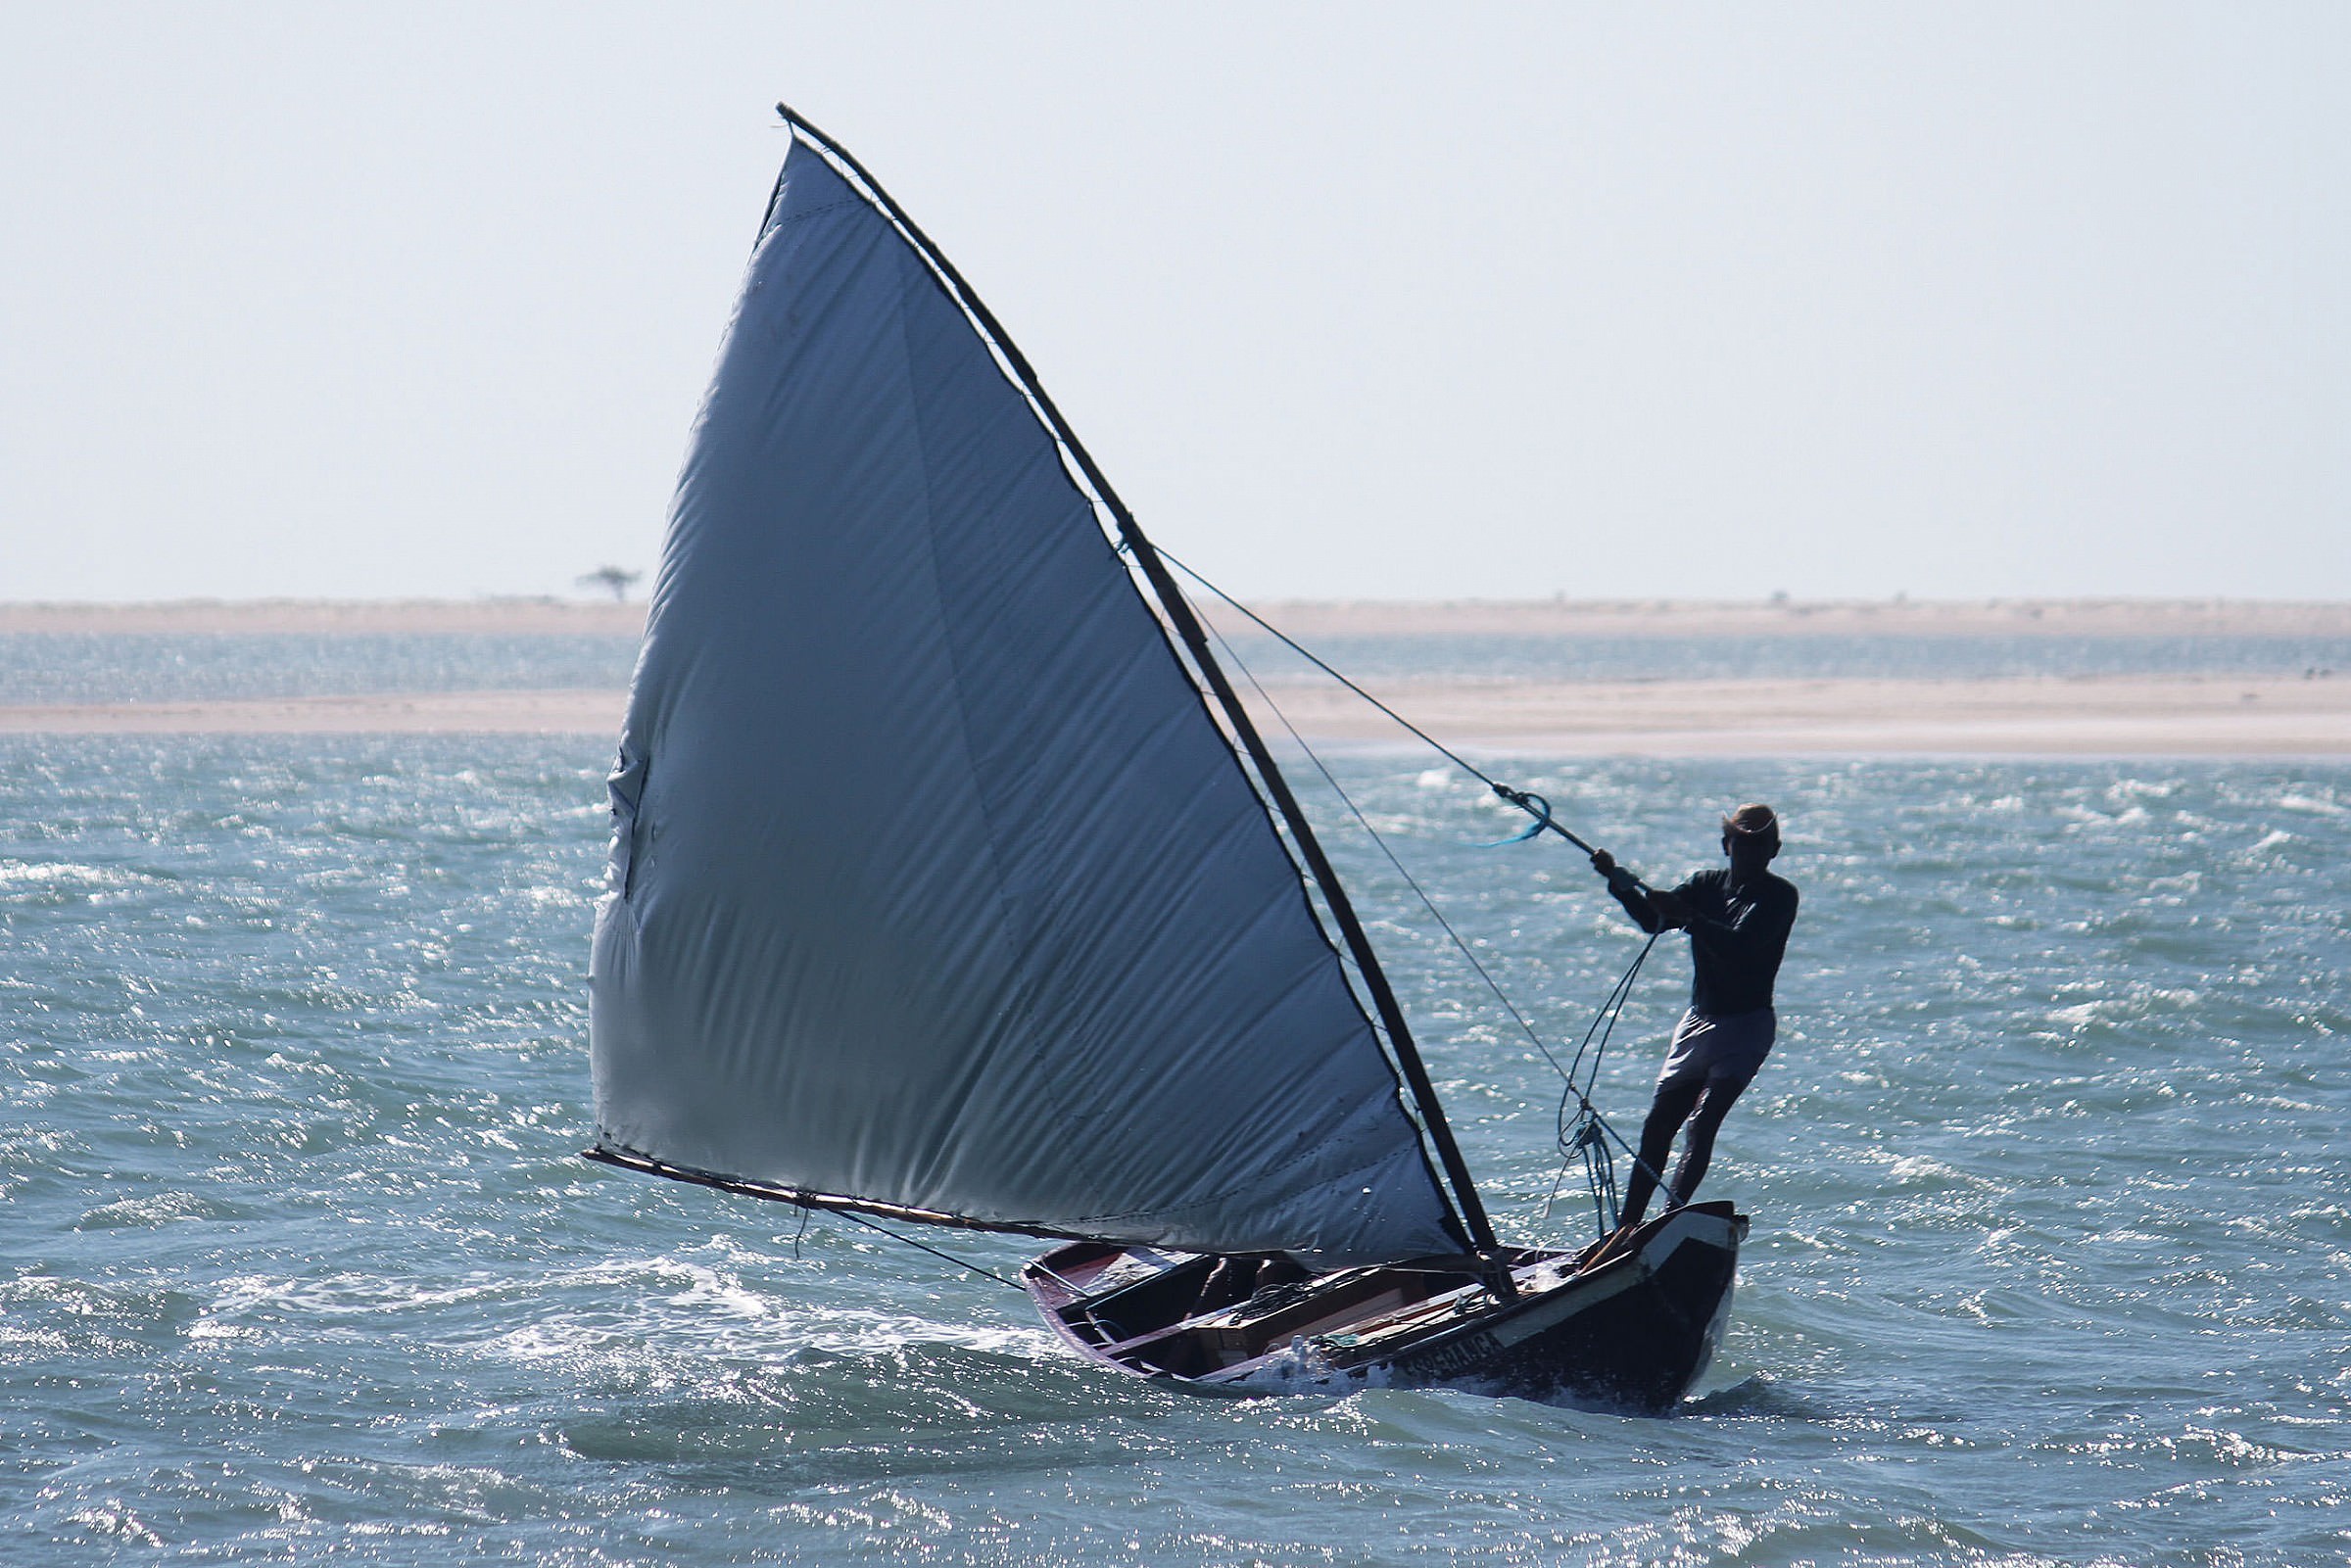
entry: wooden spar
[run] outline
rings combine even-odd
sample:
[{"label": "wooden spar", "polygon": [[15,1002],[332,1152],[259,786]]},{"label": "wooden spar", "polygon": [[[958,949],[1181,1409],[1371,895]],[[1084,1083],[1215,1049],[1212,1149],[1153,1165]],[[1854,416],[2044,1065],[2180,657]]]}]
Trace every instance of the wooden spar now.
[{"label": "wooden spar", "polygon": [[1017,1234],[1042,1239],[1108,1245],[1099,1239],[1072,1231],[1014,1223],[978,1220],[942,1212],[819,1193],[675,1165],[630,1149],[599,1145],[580,1151],[583,1159],[641,1173],[804,1209],[869,1215],[897,1221],[984,1232]]},{"label": "wooden spar", "polygon": [[[1481,1257],[1498,1251],[1491,1223],[1376,953],[1300,806],[1213,653],[1197,617],[1132,515],[1057,408],[1016,344],[950,261],[852,154],[781,102],[776,109],[789,127],[823,155],[848,169],[938,277],[1001,358],[1010,376],[1113,518],[1121,536],[1196,666],[1208,681],[1220,709],[1251,758],[1323,894],[1389,1036],[1390,1045],[1447,1176],[1470,1243]],[[1508,1269],[1495,1270],[1508,1295]]]}]

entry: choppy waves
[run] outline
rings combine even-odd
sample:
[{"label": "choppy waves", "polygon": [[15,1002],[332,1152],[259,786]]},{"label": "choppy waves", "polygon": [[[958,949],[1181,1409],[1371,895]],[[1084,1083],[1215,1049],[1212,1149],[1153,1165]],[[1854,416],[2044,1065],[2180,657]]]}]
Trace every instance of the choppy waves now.
[{"label": "choppy waves", "polygon": [[[1659,879],[1704,862],[1716,807],[1757,796],[1783,807],[1805,909],[1782,991],[1783,1044],[1728,1125],[1710,1188],[1755,1214],[1730,1345],[1705,1395],[1666,1423],[1440,1392],[1208,1403],[1110,1383],[1064,1356],[1012,1295],[856,1227],[587,1166],[584,955],[603,838],[599,757],[557,740],[24,739],[2,741],[0,1174],[10,1245],[0,1265],[1,1504],[29,1560],[507,1557],[529,1561],[2305,1563],[2350,1550],[2351,1208],[2344,1152],[2351,770],[2321,765],[1517,763],[1509,772]],[[1635,945],[1587,871],[1552,844],[1478,849],[1504,823],[1477,790],[1395,762],[1359,760],[1339,772],[1416,876],[1549,1039],[1577,1034]],[[1505,1229],[1531,1236],[1553,1179],[1556,1080],[1373,850],[1338,839]],[[1635,1121],[1687,969],[1664,948],[1620,1027],[1603,1082],[1619,1121]],[[1020,1243],[957,1237],[949,1248],[1003,1271]]]}]

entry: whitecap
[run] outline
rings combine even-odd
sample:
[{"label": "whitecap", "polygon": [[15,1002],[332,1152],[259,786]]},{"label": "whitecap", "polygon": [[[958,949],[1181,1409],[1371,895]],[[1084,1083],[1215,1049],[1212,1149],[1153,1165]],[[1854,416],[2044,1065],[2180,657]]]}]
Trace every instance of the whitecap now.
[{"label": "whitecap", "polygon": [[167,1544],[164,1538],[118,1499],[109,1499],[104,1504],[76,1509],[67,1515],[68,1520],[101,1535],[115,1537],[137,1545],[160,1548]]},{"label": "whitecap", "polygon": [[2351,815],[2351,808],[2334,801],[2295,791],[2288,791],[2277,797],[2273,803],[2279,808],[2313,814],[2340,817]]},{"label": "whitecap", "polygon": [[69,891],[94,891],[138,885],[152,879],[136,873],[71,862],[0,861],[0,887]]}]

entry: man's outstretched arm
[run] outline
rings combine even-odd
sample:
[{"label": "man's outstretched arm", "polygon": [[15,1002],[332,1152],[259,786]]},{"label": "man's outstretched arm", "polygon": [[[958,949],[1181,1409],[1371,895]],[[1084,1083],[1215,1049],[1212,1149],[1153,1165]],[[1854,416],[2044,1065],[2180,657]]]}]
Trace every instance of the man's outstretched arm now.
[{"label": "man's outstretched arm", "polygon": [[1613,861],[1607,851],[1595,851],[1590,859],[1594,869],[1605,878],[1609,890],[1642,930],[1651,934],[1681,927],[1688,923],[1688,912],[1679,900],[1670,893],[1650,889],[1628,871]]}]

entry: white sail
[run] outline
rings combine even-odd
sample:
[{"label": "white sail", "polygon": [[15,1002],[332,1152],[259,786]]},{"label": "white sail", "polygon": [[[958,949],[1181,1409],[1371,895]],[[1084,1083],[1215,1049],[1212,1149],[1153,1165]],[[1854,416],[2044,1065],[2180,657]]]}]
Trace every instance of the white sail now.
[{"label": "white sail", "polygon": [[923,259],[819,154],[795,143],[756,251],[680,482],[614,779],[611,889],[599,911],[593,966],[593,1061],[600,1146],[681,1169],[989,1225],[1212,1252],[1292,1251],[1328,1266],[1458,1251],[1463,1246],[1377,1042],[1258,798],[1033,412]]}]

